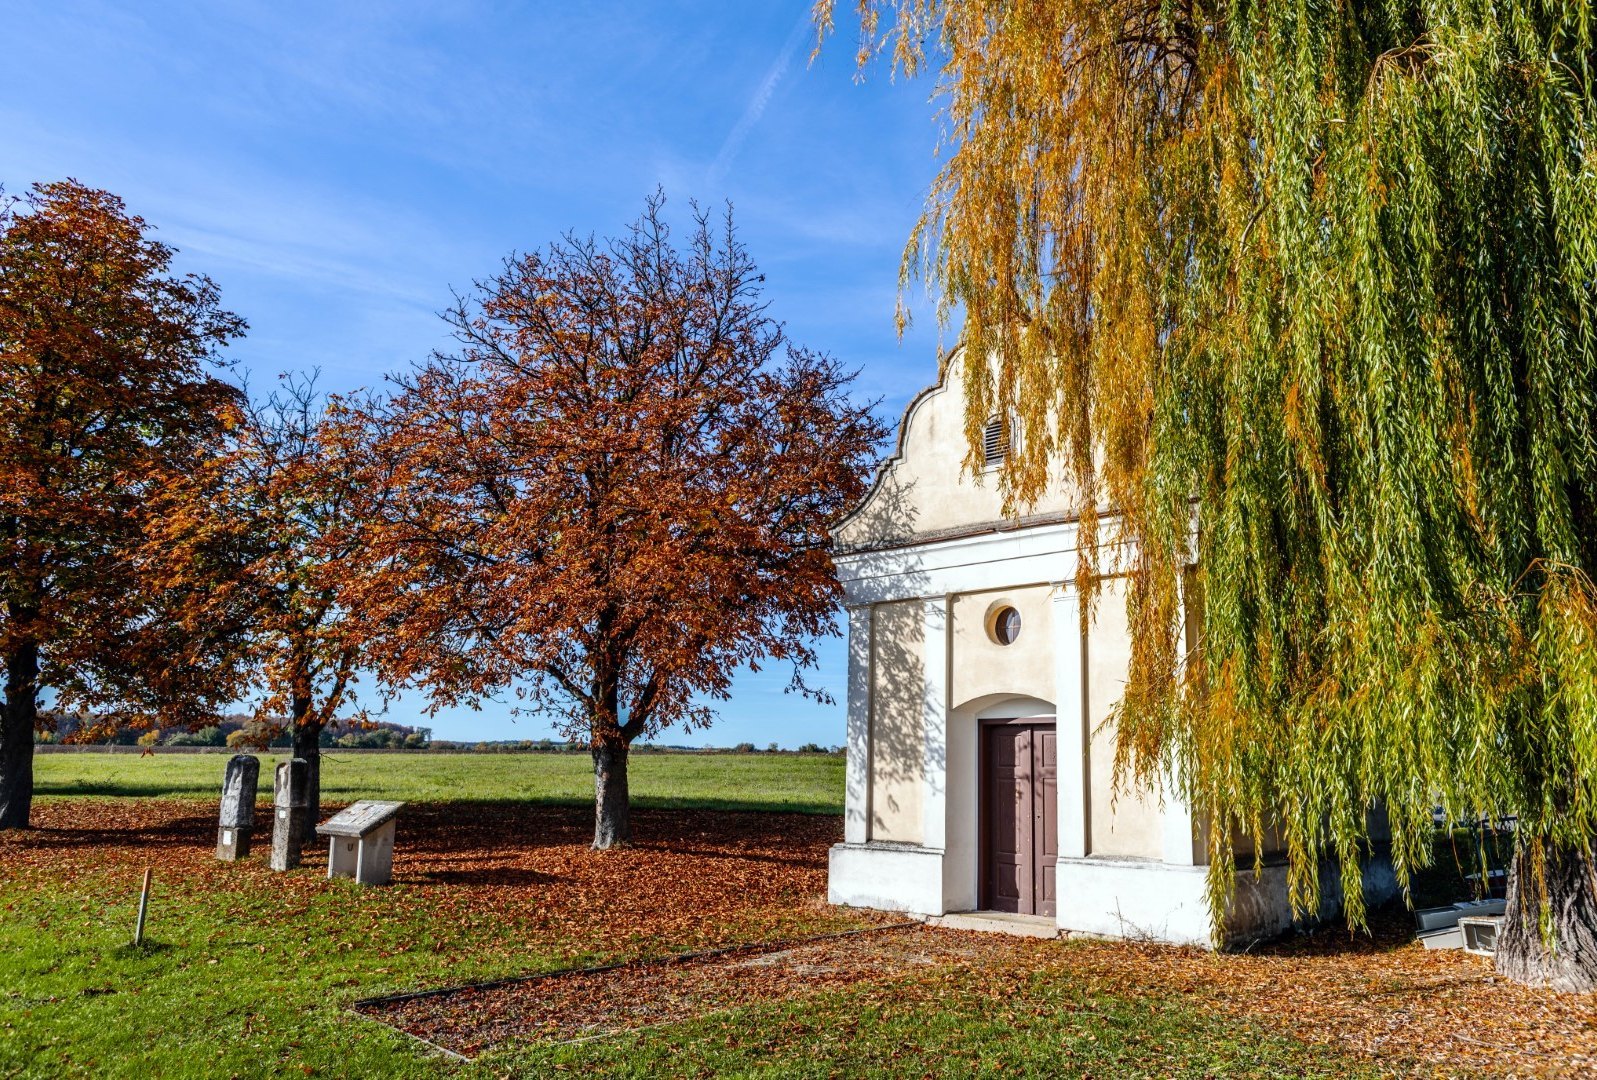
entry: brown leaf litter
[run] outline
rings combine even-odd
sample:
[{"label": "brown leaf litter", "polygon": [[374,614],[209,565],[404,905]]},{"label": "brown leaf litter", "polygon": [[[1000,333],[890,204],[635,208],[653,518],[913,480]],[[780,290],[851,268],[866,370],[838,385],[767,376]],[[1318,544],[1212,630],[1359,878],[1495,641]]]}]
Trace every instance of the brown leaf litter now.
[{"label": "brown leaf litter", "polygon": [[[841,820],[803,815],[637,810],[634,848],[605,854],[590,850],[591,810],[520,804],[452,804],[409,806],[400,822],[393,890],[351,891],[331,922],[380,929],[400,901],[411,925],[425,925],[441,958],[434,986],[467,981],[449,976],[455,957],[471,957],[472,971],[537,972],[564,954],[572,967],[613,961],[622,968],[414,1000],[388,1010],[401,1026],[469,1053],[511,1037],[558,1041],[679,1020],[735,1005],[800,998],[831,989],[877,986],[908,1003],[946,971],[1038,973],[1073,981],[1084,994],[1183,1000],[1302,1039],[1368,1055],[1397,1074],[1540,1076],[1597,1075],[1597,996],[1556,994],[1498,979],[1487,960],[1456,951],[1428,952],[1413,941],[1412,917],[1400,910],[1379,917],[1370,936],[1333,927],[1242,954],[1223,955],[1138,942],[1036,941],[917,928],[662,964],[637,963],[640,959],[889,923],[898,917],[830,908],[824,904],[827,848],[841,838]],[[314,853],[305,872],[271,876],[260,859],[229,866],[210,858],[216,827],[214,802],[43,799],[35,811],[40,829],[0,837],[0,861],[12,883],[46,891],[62,881],[120,891],[133,868],[154,863],[159,881],[225,903],[230,893],[257,895],[268,879],[286,911],[303,917],[307,899],[327,888]],[[372,984],[365,994],[403,988]]]}]

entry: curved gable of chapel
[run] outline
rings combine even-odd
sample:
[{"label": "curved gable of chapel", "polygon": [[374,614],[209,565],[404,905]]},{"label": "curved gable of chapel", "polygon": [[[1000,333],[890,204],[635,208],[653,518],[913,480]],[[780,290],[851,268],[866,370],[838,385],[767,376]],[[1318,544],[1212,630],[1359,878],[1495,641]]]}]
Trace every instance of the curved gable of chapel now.
[{"label": "curved gable of chapel", "polygon": [[895,451],[880,467],[864,500],[834,532],[834,547],[840,552],[867,551],[1068,520],[1073,506],[1062,489],[1051,490],[1021,517],[1004,517],[995,469],[982,470],[973,475],[965,465],[967,445],[964,429],[965,403],[965,363],[957,351],[943,362],[940,379],[912,399],[900,424]]}]

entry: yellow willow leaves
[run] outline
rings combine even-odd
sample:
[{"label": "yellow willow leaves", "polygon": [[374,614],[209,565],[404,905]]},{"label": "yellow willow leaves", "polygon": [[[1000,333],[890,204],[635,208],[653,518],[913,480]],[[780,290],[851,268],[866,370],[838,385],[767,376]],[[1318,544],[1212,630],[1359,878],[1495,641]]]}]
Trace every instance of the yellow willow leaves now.
[{"label": "yellow willow leaves", "polygon": [[[1580,769],[1597,760],[1588,600],[1597,566],[1597,353],[1592,315],[1597,266],[1597,187],[1590,5],[1555,1],[1293,5],[1194,0],[860,0],[863,56],[888,51],[901,71],[936,65],[947,152],[904,263],[938,287],[944,320],[958,319],[973,388],[968,434],[992,414],[1013,416],[1026,432],[1001,483],[1017,510],[1053,484],[1080,493],[1084,577],[1105,543],[1132,542],[1133,669],[1118,719],[1122,768],[1149,779],[1172,766],[1208,829],[1216,917],[1230,892],[1233,839],[1278,829],[1292,858],[1294,902],[1317,906],[1320,855],[1331,854],[1351,887],[1379,805],[1390,819],[1400,881],[1430,857],[1423,839],[1434,803],[1457,815],[1517,813],[1527,834],[1580,848],[1597,828],[1597,805]],[[1181,577],[1203,598],[1184,649],[1176,648]],[[821,0],[818,24],[830,28],[834,4]]]}]

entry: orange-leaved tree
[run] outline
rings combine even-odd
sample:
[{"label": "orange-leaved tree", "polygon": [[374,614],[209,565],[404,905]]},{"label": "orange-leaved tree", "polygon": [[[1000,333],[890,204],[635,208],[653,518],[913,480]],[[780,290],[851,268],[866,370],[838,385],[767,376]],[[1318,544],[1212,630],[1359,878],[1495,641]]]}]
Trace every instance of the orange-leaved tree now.
[{"label": "orange-leaved tree", "polygon": [[285,376],[278,391],[241,409],[223,450],[161,492],[150,543],[176,581],[205,581],[204,595],[182,613],[194,628],[225,627],[242,692],[252,691],[258,731],[269,737],[286,728],[292,737],[293,755],[308,761],[307,817],[312,824],[319,818],[320,734],[351,703],[362,643],[344,601],[348,580],[359,568],[358,533],[351,520],[355,459],[331,451],[325,398],[316,392],[314,376]]},{"label": "orange-leaved tree", "polygon": [[514,258],[445,313],[460,347],[401,378],[388,404],[348,412],[347,452],[362,456],[375,493],[357,519],[365,522],[367,561],[351,603],[377,634],[371,658],[390,681],[423,685],[439,707],[513,690],[526,708],[555,711],[590,745],[595,772],[596,848],[625,844],[630,837],[627,756],[632,741],[671,725],[707,725],[740,666],[791,664],[794,691],[823,697],[803,681],[817,635],[831,632],[839,588],[828,549],[831,527],[860,496],[883,427],[848,391],[853,376],[832,359],[792,345],[766,311],[761,277],[727,218],[716,226],[699,210],[685,247],[673,246],[657,194],[624,236],[602,243],[569,235],[546,251]]},{"label": "orange-leaved tree", "polygon": [[241,319],[219,308],[217,288],[207,278],[171,273],[172,250],[150,238],[146,224],[112,195],[70,181],[33,186],[29,193],[0,207],[0,546],[0,662],[4,665],[5,699],[0,728],[0,829],[28,826],[33,786],[33,745],[41,695],[50,694],[57,709],[89,709],[97,721],[82,729],[85,736],[127,719],[178,727],[200,723],[227,693],[213,628],[196,632],[175,614],[194,593],[188,583],[170,578],[157,588],[142,552],[152,493],[170,477],[189,469],[215,446],[237,392],[211,373],[220,348],[245,330]]}]

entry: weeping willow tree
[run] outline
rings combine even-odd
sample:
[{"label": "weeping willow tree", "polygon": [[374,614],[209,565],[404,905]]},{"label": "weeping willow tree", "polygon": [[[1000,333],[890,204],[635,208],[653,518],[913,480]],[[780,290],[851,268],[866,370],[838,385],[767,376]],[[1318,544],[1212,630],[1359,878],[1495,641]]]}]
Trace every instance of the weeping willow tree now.
[{"label": "weeping willow tree", "polygon": [[[1084,583],[1110,544],[1131,549],[1132,675],[1117,715],[1122,774],[1146,782],[1170,774],[1209,822],[1211,908],[1220,919],[1236,872],[1237,840],[1277,831],[1287,845],[1292,902],[1303,912],[1318,906],[1324,858],[1339,866],[1350,921],[1363,923],[1359,866],[1372,847],[1372,812],[1384,807],[1400,885],[1432,859],[1433,806],[1454,818],[1513,814],[1519,821],[1498,969],[1514,977],[1576,989],[1597,986],[1597,798],[1597,362],[1592,323],[1597,250],[1592,6],[1572,0],[1326,0],[1267,4],[1220,0],[860,0],[861,64],[885,54],[902,73],[936,67],[949,151],[905,256],[905,274],[926,273],[966,347],[970,434],[995,412],[1013,416],[1028,433],[1000,482],[1012,507],[1067,479],[1082,493]],[[1197,648],[1177,648],[1184,594],[1201,596]],[[832,0],[816,9],[822,34],[833,28]]]}]

